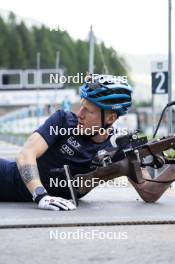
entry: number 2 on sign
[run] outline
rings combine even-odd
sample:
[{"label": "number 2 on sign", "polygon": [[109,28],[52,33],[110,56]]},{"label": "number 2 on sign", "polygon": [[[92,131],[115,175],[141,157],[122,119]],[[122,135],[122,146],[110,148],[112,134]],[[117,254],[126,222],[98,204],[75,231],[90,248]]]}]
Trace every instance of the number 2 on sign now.
[{"label": "number 2 on sign", "polygon": [[161,88],[163,87],[165,80],[165,76],[164,72],[157,72],[155,76],[156,79],[160,78],[160,80],[156,88],[156,93],[160,93],[158,94],[163,93],[165,92],[164,89]]}]

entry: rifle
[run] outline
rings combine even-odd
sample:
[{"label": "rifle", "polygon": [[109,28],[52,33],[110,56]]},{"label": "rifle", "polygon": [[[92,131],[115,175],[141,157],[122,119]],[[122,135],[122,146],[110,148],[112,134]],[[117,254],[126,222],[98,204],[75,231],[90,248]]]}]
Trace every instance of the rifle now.
[{"label": "rifle", "polygon": [[[147,136],[139,137],[136,132],[132,134],[128,134],[124,136],[118,137],[116,140],[116,146],[113,150],[109,152],[104,150],[98,153],[92,163],[96,166],[95,170],[85,174],[77,174],[75,179],[80,178],[84,180],[84,185],[79,188],[79,192],[82,196],[98,185],[98,180],[100,183],[100,180],[107,181],[122,176],[126,176],[138,184],[143,183],[145,180],[160,183],[170,183],[174,181],[159,181],[148,179],[144,179],[141,168],[148,166],[153,168],[158,169],[162,167],[166,164],[175,164],[175,160],[167,157],[163,152],[171,149],[175,150],[175,135],[171,134],[165,137],[148,141]],[[116,161],[118,155],[116,154],[120,151],[124,152],[123,153],[124,157],[121,161]],[[87,187],[86,185],[86,181],[92,181],[96,178],[95,185]],[[146,159],[149,156],[153,157],[151,162],[147,162]]]},{"label": "rifle", "polygon": [[[122,176],[126,176],[139,185],[145,181],[150,181],[158,183],[172,183],[174,180],[168,181],[157,181],[153,179],[144,179],[141,168],[148,166],[153,168],[158,169],[162,167],[166,164],[175,164],[175,160],[167,157],[164,152],[171,149],[175,150],[175,134],[169,134],[168,136],[158,139],[154,139],[159,127],[164,113],[167,108],[175,104],[175,101],[174,101],[167,104],[163,110],[155,132],[152,140],[149,141],[146,136],[139,136],[138,131],[122,136],[116,138],[113,150],[109,152],[105,150],[98,152],[95,158],[92,162],[93,167],[94,170],[88,173],[84,174],[77,174],[73,177],[75,181],[81,181],[81,185],[76,190],[78,197],[82,197],[99,184],[101,180],[106,181]],[[123,158],[118,161],[118,153],[123,153]],[[152,157],[151,163],[146,160],[147,157]],[[87,182],[92,184],[87,186]]]}]

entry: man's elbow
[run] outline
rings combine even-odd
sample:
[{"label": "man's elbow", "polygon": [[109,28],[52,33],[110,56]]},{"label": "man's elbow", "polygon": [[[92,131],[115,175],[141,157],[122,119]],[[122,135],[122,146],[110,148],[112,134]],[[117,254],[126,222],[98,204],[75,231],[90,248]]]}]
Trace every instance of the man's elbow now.
[{"label": "man's elbow", "polygon": [[16,159],[17,164],[21,166],[29,162],[33,159],[35,158],[35,157],[34,153],[30,150],[23,149],[17,154]]}]

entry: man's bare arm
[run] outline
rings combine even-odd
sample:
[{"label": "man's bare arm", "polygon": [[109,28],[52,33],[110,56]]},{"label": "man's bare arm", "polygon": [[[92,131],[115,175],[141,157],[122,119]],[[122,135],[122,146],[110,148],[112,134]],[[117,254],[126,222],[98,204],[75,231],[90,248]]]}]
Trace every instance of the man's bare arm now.
[{"label": "man's bare arm", "polygon": [[32,193],[37,187],[42,186],[37,165],[36,159],[40,157],[48,148],[48,146],[45,140],[37,133],[33,133],[29,138],[23,148],[17,156],[16,161],[17,161],[17,165],[22,179],[29,191]]},{"label": "man's bare arm", "polygon": [[29,138],[21,151],[18,155],[16,160],[19,171],[22,179],[28,189],[33,196],[34,200],[38,205],[39,210],[40,209],[49,210],[57,210],[55,211],[64,210],[72,210],[76,209],[76,207],[71,201],[64,199],[60,197],[52,197],[47,194],[47,191],[42,194],[35,197],[36,193],[34,193],[37,187],[43,187],[40,178],[36,160],[38,158],[48,149],[48,146],[44,139],[37,133],[33,133]]},{"label": "man's bare arm", "polygon": [[39,178],[39,172],[37,166],[35,165],[27,164],[29,165],[25,164],[27,165],[19,166],[19,170],[23,180],[26,185],[32,181],[33,180],[35,180]]}]

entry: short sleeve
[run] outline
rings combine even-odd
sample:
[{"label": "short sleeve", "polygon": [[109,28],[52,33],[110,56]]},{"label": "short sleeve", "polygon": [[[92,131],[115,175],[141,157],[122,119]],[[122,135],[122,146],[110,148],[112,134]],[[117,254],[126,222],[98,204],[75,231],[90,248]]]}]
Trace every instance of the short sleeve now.
[{"label": "short sleeve", "polygon": [[47,119],[46,120],[39,128],[34,131],[35,132],[39,133],[44,139],[47,143],[49,147],[50,146],[53,145],[60,136],[59,131],[59,129],[63,127],[65,116],[65,115],[64,111],[60,110],[53,114]]}]

